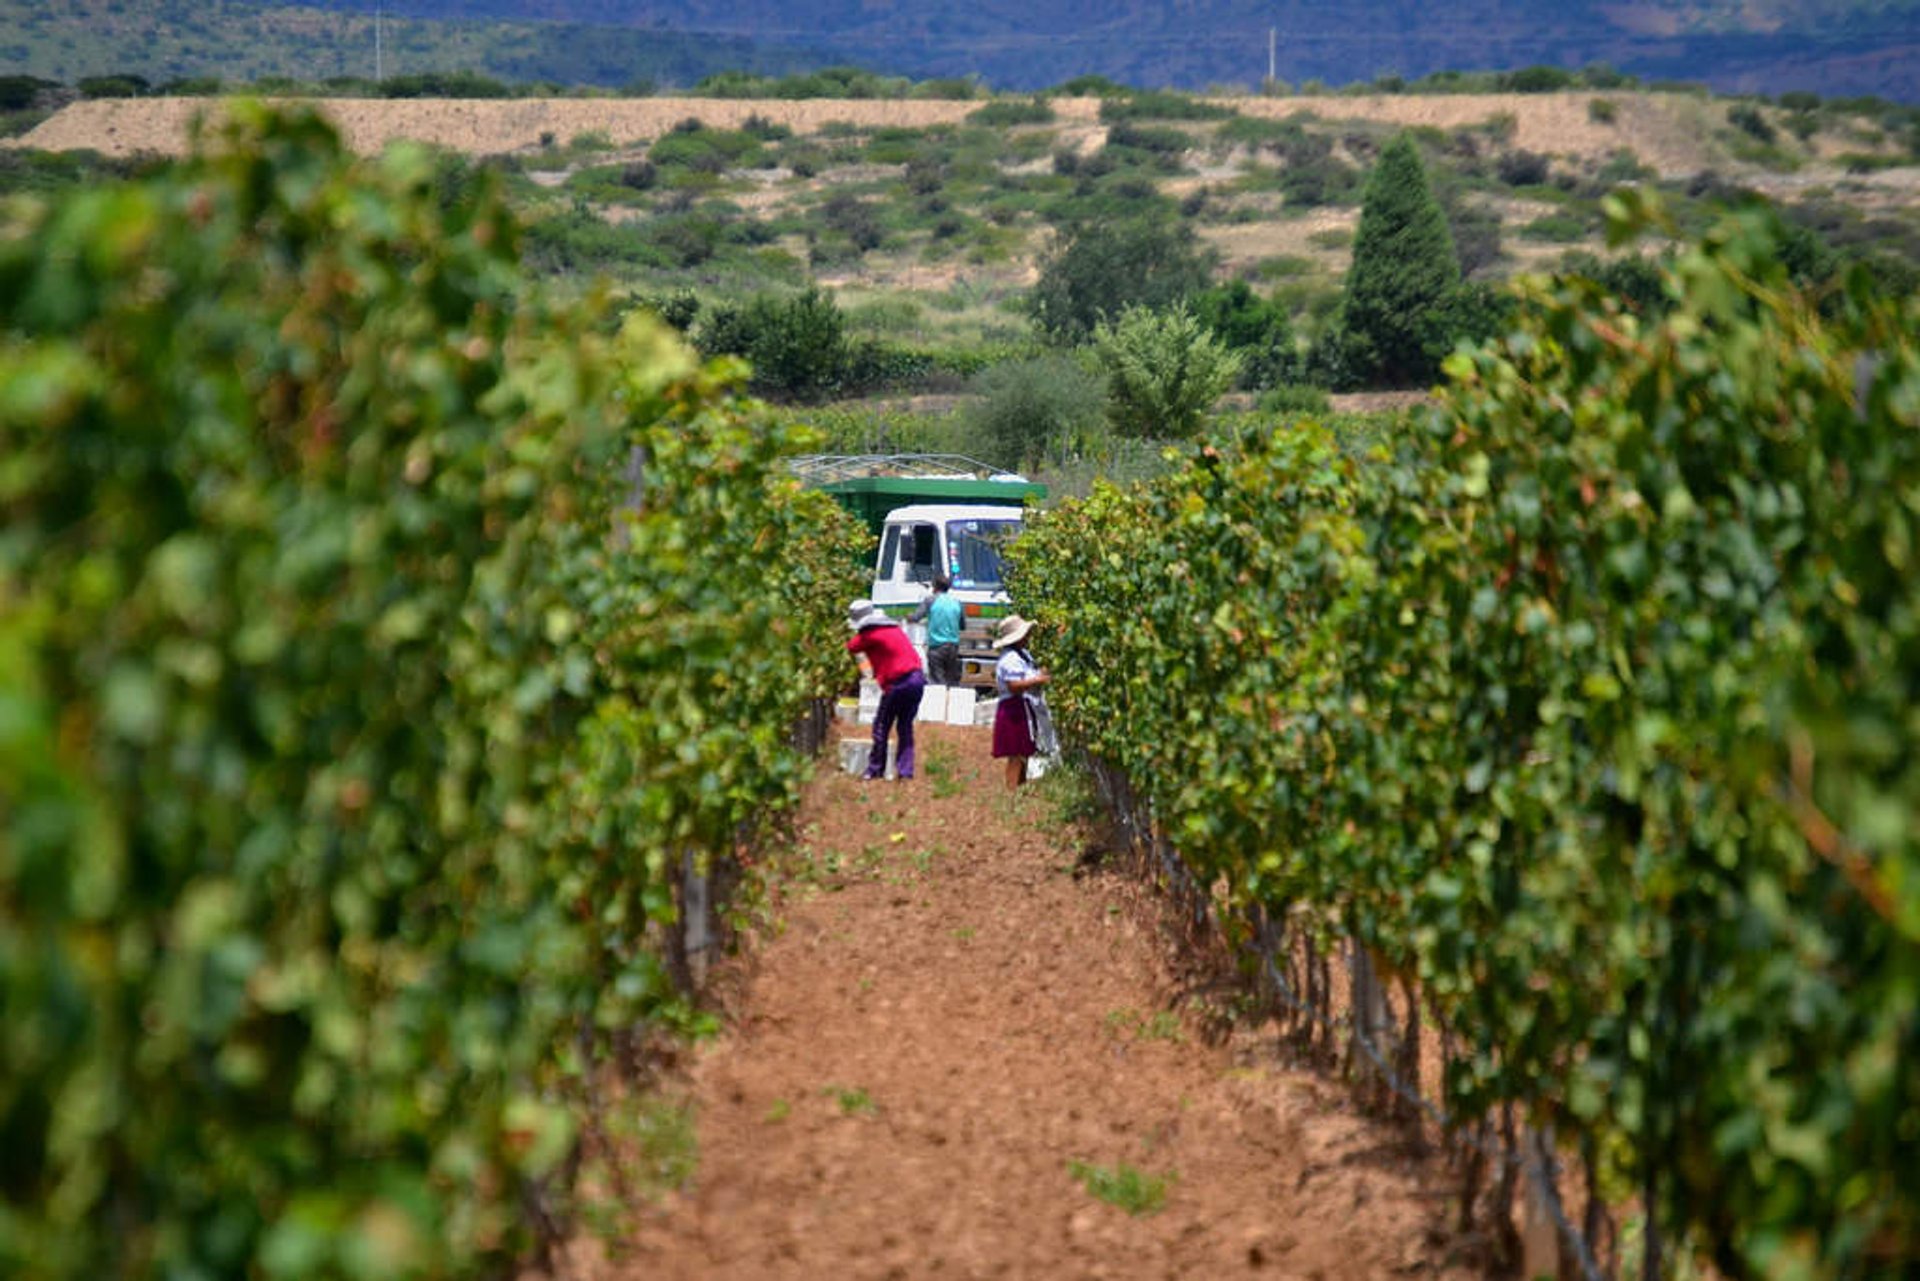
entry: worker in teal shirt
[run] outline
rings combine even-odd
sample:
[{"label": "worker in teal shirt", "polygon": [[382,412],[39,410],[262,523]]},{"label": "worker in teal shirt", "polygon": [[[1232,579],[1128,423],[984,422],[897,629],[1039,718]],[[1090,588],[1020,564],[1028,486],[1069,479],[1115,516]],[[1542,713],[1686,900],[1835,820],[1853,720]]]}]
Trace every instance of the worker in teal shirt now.
[{"label": "worker in teal shirt", "polygon": [[964,619],[963,605],[950,593],[951,581],[946,575],[935,577],[932,594],[910,615],[909,621],[927,621],[928,671],[933,683],[948,686],[960,685],[961,679],[959,645]]}]

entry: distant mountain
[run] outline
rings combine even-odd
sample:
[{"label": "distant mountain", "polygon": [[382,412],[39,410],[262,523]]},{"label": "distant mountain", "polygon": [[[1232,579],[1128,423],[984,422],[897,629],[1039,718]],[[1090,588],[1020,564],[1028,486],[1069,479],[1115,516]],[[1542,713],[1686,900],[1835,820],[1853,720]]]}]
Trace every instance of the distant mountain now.
[{"label": "distant mountain", "polygon": [[465,71],[509,82],[607,86],[688,85],[717,72],[740,71],[776,76],[820,67],[822,55],[744,39],[653,28],[526,20],[437,20],[408,14],[424,6],[399,0],[362,12],[341,4],[319,13],[314,5],[265,0],[0,0],[0,74],[23,74],[72,84],[89,77],[132,73],[154,84],[213,79],[240,85],[277,77],[302,81]]},{"label": "distant mountain", "polygon": [[978,75],[997,88],[1036,88],[1092,72],[1133,84],[1200,88],[1213,83],[1252,85],[1268,72],[1268,29],[1274,30],[1278,76],[1340,85],[1392,72],[1411,78],[1442,70],[1499,70],[1539,64],[1575,67],[1601,62],[1646,78],[1687,79],[1728,91],[1806,89],[1828,95],[1874,94],[1920,102],[1920,0],[1461,0],[1441,5],[1415,0],[1004,0],[626,0],[302,0],[309,7],[442,20],[533,20],[723,37],[916,77]]}]

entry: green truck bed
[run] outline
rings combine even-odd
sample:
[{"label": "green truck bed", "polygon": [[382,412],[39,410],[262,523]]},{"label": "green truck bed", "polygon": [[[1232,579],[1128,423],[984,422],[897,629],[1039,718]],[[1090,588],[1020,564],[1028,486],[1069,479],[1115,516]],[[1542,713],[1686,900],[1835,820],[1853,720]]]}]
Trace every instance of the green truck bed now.
[{"label": "green truck bed", "polygon": [[1002,475],[989,465],[957,455],[888,455],[844,456],[814,455],[793,459],[792,469],[801,480],[830,494],[861,519],[877,538],[889,513],[901,507],[922,503],[1017,506],[1045,499],[1047,486],[1018,477],[991,478]]}]

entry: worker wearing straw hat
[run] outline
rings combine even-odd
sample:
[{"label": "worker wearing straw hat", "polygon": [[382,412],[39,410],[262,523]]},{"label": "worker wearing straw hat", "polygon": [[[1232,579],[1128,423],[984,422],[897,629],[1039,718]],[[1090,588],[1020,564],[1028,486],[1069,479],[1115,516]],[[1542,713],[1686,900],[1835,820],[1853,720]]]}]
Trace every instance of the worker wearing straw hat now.
[{"label": "worker wearing straw hat", "polygon": [[855,634],[847,643],[848,652],[866,660],[882,693],[874,723],[872,747],[864,778],[877,780],[885,775],[888,735],[897,731],[896,775],[901,781],[913,778],[915,766],[914,724],[927,683],[918,653],[902,628],[869,601],[861,598],[850,603],[848,624]]},{"label": "worker wearing straw hat", "polygon": [[1001,620],[993,644],[1001,653],[995,668],[995,683],[998,696],[993,729],[992,757],[1005,760],[1005,776],[1008,789],[1016,788],[1026,781],[1028,760],[1035,754],[1050,755],[1057,746],[1042,687],[1050,682],[1050,674],[1035,663],[1026,645],[1034,623],[1015,614]]}]

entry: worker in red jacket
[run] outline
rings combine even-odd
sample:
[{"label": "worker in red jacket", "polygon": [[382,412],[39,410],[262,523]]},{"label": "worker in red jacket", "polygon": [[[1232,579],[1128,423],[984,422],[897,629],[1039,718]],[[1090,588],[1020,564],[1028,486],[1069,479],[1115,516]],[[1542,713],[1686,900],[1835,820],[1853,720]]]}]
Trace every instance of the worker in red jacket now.
[{"label": "worker in red jacket", "polygon": [[873,728],[873,744],[864,778],[876,780],[885,776],[888,735],[897,727],[898,743],[896,770],[899,780],[911,779],[914,772],[914,725],[927,681],[918,654],[904,630],[869,600],[861,599],[850,604],[848,623],[854,634],[847,643],[849,653],[865,658],[882,692]]}]

